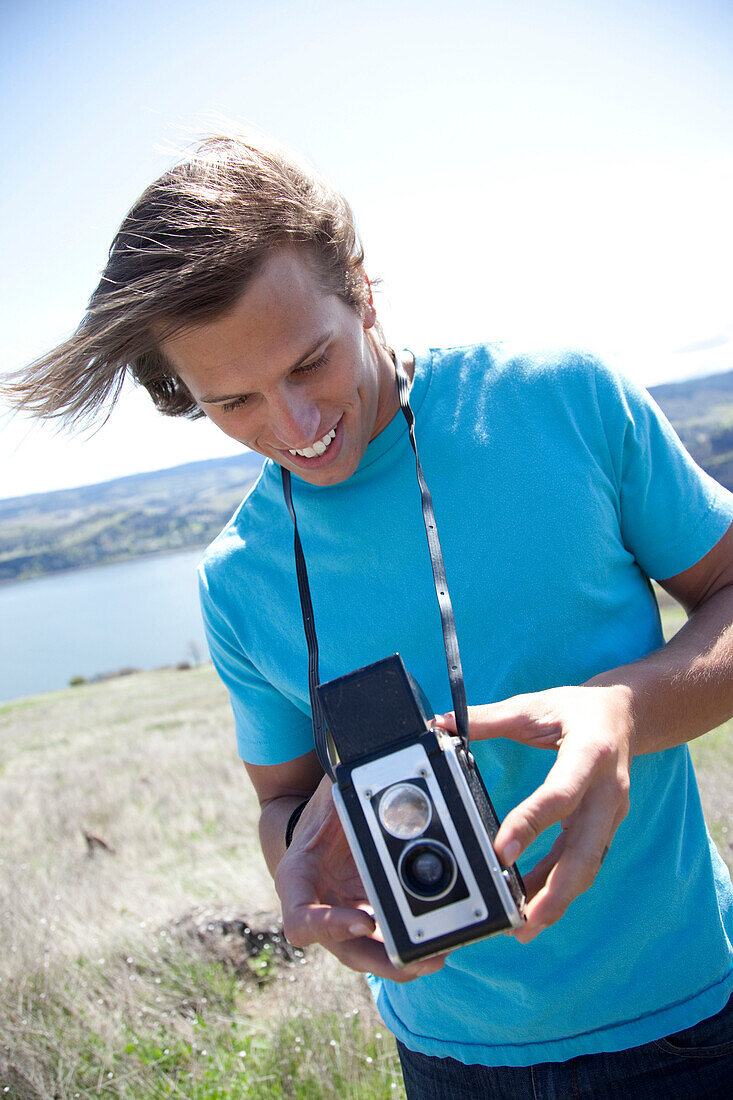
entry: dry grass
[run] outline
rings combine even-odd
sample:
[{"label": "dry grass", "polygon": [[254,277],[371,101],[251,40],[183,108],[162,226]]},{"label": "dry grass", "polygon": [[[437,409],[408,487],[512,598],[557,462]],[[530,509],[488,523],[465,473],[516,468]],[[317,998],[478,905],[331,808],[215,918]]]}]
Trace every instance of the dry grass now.
[{"label": "dry grass", "polygon": [[[276,899],[256,839],[257,806],[242,767],[234,754],[231,721],[225,696],[209,666],[188,671],[148,673],[56,693],[0,710],[0,827],[3,867],[0,896],[9,948],[0,965],[3,978],[28,972],[39,959],[90,951],[101,952],[133,926],[156,926],[190,906],[229,898],[248,910],[273,908]],[[105,840],[116,852],[88,858],[84,829]]]},{"label": "dry grass", "polygon": [[[322,1090],[282,1092],[289,1079],[309,1079],[303,1053],[314,1042],[327,1062],[321,1069],[343,1083],[342,1096],[395,1096],[395,1055],[385,1034],[382,1055],[368,1055],[380,1026],[361,978],[346,971],[323,952],[281,967],[260,958],[239,974],[190,933],[192,911],[196,920],[247,915],[256,927],[260,912],[276,909],[276,896],[257,843],[257,802],[235,750],[229,702],[210,665],[190,670],[144,673],[26,700],[0,708],[0,905],[4,941],[0,962],[0,1088],[23,1100],[75,1097],[172,1095],[211,1100],[235,1080],[240,1096],[332,1095]],[[113,851],[95,846],[91,857],[83,831],[102,839]],[[283,1043],[293,1052],[294,1064],[287,1069]]]}]

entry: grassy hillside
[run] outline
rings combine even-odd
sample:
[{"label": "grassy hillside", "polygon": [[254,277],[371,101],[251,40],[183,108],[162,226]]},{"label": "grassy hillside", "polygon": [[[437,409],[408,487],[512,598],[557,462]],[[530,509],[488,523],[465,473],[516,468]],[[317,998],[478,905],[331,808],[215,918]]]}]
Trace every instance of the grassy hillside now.
[{"label": "grassy hillside", "polygon": [[[189,1100],[223,1100],[230,1097],[369,1100],[404,1096],[393,1042],[376,1015],[361,979],[318,950],[301,953],[287,947],[278,933],[275,895],[258,848],[256,800],[235,754],[232,722],[225,693],[209,665],[190,670],[144,673],[0,706],[0,911],[3,916],[3,950],[0,954],[0,1090],[19,1100],[180,1097]],[[724,857],[733,865],[733,722],[692,744],[709,825]],[[683,622],[680,609],[665,600],[668,634]]]},{"label": "grassy hillside", "polygon": [[204,461],[74,489],[0,501],[0,582],[16,580],[152,554],[205,546],[223,527],[259,473],[262,457],[244,451],[241,456]]}]

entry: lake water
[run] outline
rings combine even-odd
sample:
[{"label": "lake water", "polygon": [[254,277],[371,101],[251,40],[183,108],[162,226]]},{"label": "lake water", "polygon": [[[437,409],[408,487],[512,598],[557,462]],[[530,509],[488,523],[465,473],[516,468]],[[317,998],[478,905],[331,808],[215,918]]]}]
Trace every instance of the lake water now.
[{"label": "lake water", "polygon": [[149,669],[185,661],[196,663],[209,658],[198,604],[196,566],[203,551],[197,550],[109,565],[0,586],[0,701],[65,687],[73,676],[91,677],[126,667]]}]

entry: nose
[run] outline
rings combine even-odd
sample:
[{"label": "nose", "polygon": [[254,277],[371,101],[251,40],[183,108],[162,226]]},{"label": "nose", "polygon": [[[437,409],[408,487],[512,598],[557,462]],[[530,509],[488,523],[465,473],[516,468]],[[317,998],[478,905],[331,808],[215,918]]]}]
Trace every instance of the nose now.
[{"label": "nose", "polygon": [[269,403],[270,426],[277,438],[284,446],[294,449],[304,449],[316,440],[321,420],[319,408],[302,390],[289,388],[270,396]]}]

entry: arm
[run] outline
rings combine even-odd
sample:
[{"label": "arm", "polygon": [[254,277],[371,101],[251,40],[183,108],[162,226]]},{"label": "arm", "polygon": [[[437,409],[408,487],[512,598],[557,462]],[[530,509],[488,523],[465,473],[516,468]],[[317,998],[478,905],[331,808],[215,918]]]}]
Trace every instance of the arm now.
[{"label": "arm", "polygon": [[[286,763],[270,766],[245,764],[261,804],[260,831],[261,846],[282,904],[284,933],[291,942],[298,945],[320,943],[346,965],[358,971],[365,971],[404,982],[442,968],[443,957],[426,960],[398,970],[389,961],[373,918],[364,909],[366,896],[332,800],[330,780],[322,774],[315,752]],[[285,831],[291,813],[305,797],[310,800],[295,829],[290,847],[285,850]]]},{"label": "arm", "polygon": [[[667,645],[641,660],[595,677],[583,686],[558,688],[469,709],[471,737],[477,739],[501,736],[557,752],[557,759],[543,784],[505,817],[496,839],[497,853],[506,866],[511,863],[548,827],[561,821],[563,831],[546,857],[524,877],[529,895],[525,926],[514,934],[520,942],[528,942],[563,915],[572,900],[591,885],[611,844],[614,833],[628,811],[629,769],[633,755],[662,750],[688,741],[726,720],[733,712],[733,528],[693,567],[662,582],[664,588],[685,606],[690,620]],[[447,715],[439,722],[454,730],[453,715]]]},{"label": "arm", "polygon": [[631,713],[634,730],[634,754],[659,751],[691,740],[727,720],[733,709],[733,530],[732,526],[711,551],[698,563],[683,573],[659,582],[685,609],[689,617],[687,622],[667,645],[638,662],[606,673],[591,680],[590,685],[617,687]]},{"label": "arm", "polygon": [[277,867],[285,853],[285,834],[288,821],[293,810],[305,799],[313,796],[323,776],[316,754],[313,752],[284,764],[268,766],[245,763],[245,767],[259,799],[261,812],[259,824],[260,843],[269,870],[274,879]]}]

